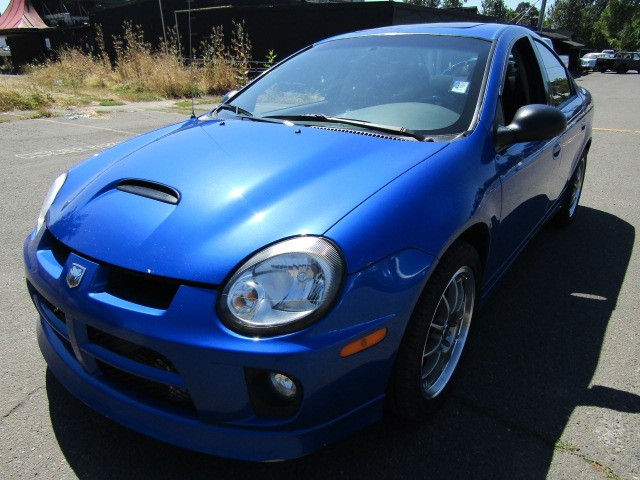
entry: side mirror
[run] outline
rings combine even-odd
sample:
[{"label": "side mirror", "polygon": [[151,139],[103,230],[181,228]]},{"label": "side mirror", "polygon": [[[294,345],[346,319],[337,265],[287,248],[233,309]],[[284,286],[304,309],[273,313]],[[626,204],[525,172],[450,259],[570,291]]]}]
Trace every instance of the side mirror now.
[{"label": "side mirror", "polygon": [[557,108],[546,105],[533,104],[524,106],[518,109],[510,125],[506,126],[498,126],[495,133],[495,143],[498,150],[515,143],[544,140],[552,138],[560,134],[566,129],[567,123],[565,115]]},{"label": "side mirror", "polygon": [[232,99],[238,92],[238,90],[230,90],[232,91],[228,91],[224,96],[221,103],[225,103]]}]

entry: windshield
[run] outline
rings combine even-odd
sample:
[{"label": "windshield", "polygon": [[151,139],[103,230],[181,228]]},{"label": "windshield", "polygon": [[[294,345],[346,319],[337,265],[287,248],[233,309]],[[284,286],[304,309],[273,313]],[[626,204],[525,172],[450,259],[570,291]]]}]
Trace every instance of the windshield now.
[{"label": "windshield", "polygon": [[297,124],[340,123],[340,119],[351,120],[347,125],[351,128],[367,128],[367,123],[398,129],[429,135],[445,135],[461,133],[469,129],[478,101],[484,71],[491,43],[480,39],[461,37],[411,34],[368,36],[336,40],[319,44],[301,53],[273,69],[228,102],[229,107],[218,111],[219,116],[231,116],[240,112],[255,119],[266,118],[290,120]]}]

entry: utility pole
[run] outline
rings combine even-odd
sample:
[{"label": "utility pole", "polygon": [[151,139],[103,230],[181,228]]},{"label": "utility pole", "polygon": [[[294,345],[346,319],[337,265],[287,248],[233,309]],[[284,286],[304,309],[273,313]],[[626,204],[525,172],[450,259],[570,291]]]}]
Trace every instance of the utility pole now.
[{"label": "utility pole", "polygon": [[168,47],[166,37],[166,31],[162,5],[162,0],[158,0],[160,13],[162,27],[163,35],[162,34],[163,39],[163,43],[165,51],[165,54],[168,55]]},{"label": "utility pole", "polygon": [[543,24],[546,7],[546,0],[542,0],[540,11],[540,14],[538,20],[537,31],[540,32],[542,31]]}]

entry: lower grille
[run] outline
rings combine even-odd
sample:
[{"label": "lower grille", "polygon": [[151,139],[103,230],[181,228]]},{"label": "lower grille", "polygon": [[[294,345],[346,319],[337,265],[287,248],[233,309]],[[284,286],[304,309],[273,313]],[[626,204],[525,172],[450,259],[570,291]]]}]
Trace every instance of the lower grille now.
[{"label": "lower grille", "polygon": [[166,405],[167,404],[195,414],[195,407],[190,396],[189,392],[185,389],[145,379],[121,370],[101,361],[97,361],[99,367],[104,377],[121,389],[127,390],[132,393],[156,400]]},{"label": "lower grille", "polygon": [[121,356],[139,363],[173,373],[179,373],[173,365],[167,358],[151,349],[136,344],[107,333],[87,325],[87,333],[90,341],[108,350]]},{"label": "lower grille", "polygon": [[[76,353],[72,345],[76,340],[73,336],[68,336],[67,328],[54,325],[55,317],[66,325],[71,322],[75,323],[76,332],[86,326],[88,340],[92,343],[121,357],[125,358],[138,364],[179,375],[178,371],[171,361],[163,355],[154,350],[117,337],[91,326],[85,325],[66,316],[64,312],[40,295],[31,284],[27,282],[29,290],[36,303],[41,305],[47,315],[42,317],[42,321],[49,325],[51,331],[61,342],[63,346],[72,357],[77,360]],[[113,388],[120,391],[152,402],[159,408],[167,408],[176,413],[186,414],[193,417],[197,412],[189,392],[186,388],[148,379],[128,372],[114,366],[89,353],[85,349],[84,354],[93,356],[100,370],[102,380]]]},{"label": "lower grille", "polygon": [[[104,377],[120,388],[127,390],[135,394],[142,395],[175,407],[195,412],[195,407],[187,389],[154,381],[129,373],[102,361],[96,359],[99,367]],[[114,336],[90,326],[87,326],[88,337],[90,341],[116,354],[141,364],[169,372],[179,374],[178,370],[166,357],[153,350]]]}]

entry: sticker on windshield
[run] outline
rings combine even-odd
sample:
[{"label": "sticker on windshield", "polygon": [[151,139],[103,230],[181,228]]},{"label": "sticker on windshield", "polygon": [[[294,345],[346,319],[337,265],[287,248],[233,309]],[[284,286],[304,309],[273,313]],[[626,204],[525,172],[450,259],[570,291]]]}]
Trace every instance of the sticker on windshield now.
[{"label": "sticker on windshield", "polygon": [[451,93],[466,94],[468,90],[469,86],[469,82],[467,81],[463,81],[457,80],[452,83],[450,90]]}]

